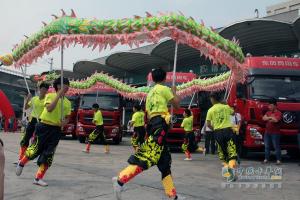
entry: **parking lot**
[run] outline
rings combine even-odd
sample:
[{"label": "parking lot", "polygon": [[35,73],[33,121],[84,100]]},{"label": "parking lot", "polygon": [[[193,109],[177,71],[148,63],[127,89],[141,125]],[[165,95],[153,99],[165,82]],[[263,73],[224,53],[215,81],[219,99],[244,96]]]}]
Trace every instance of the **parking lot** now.
[{"label": "parking lot", "polygon": [[[104,154],[102,145],[93,145],[90,154],[85,154],[80,151],[85,147],[76,140],[67,139],[61,140],[56,153],[53,166],[48,171],[45,178],[49,185],[46,189],[32,184],[33,178],[37,169],[36,165],[32,162],[25,167],[21,177],[15,176],[15,166],[13,163],[17,158],[18,145],[20,137],[19,133],[1,133],[1,137],[4,141],[5,145],[6,166],[5,167],[5,199],[8,200],[20,199],[25,200],[46,200],[54,199],[58,200],[63,199],[67,200],[92,199],[106,200],[114,199],[112,191],[111,181],[111,177],[115,176],[123,167],[127,165],[126,161],[129,155],[132,151],[129,138],[125,138],[121,145],[112,145],[110,154]],[[247,160],[242,160],[241,168],[246,170],[251,168],[258,170],[261,166],[263,170],[269,167],[278,168],[282,169],[282,180],[278,179],[271,184],[257,180],[252,182],[240,180],[232,184],[228,184],[222,179],[220,170],[221,166],[219,161],[216,155],[208,155],[205,157],[200,154],[195,154],[192,161],[183,161],[185,154],[177,152],[172,154],[173,163],[172,170],[178,192],[182,196],[189,200],[227,200],[241,199],[246,200],[251,199],[294,200],[299,199],[300,193],[300,168],[297,161],[291,161],[286,157],[284,157],[282,166],[265,166],[260,163],[263,158],[263,154],[251,154]],[[159,171],[154,167],[140,175],[127,185],[123,196],[125,200],[146,200],[164,199],[164,193],[161,184]]]}]

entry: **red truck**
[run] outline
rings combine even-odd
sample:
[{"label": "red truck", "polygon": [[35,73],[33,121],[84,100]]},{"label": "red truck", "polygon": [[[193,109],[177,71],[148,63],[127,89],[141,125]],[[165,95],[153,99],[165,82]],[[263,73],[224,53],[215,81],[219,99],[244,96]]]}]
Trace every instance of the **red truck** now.
[{"label": "red truck", "polygon": [[248,70],[248,74],[244,84],[234,84],[230,91],[228,101],[229,105],[237,104],[237,110],[242,116],[242,126],[240,130],[240,134],[242,139],[242,154],[246,155],[247,151],[262,151],[264,148],[263,136],[265,131],[265,122],[261,119],[267,110],[268,102],[271,99],[276,99],[278,109],[282,112],[283,116],[281,123],[281,148],[286,150],[292,156],[298,153],[297,139],[297,135],[299,131],[300,119],[300,59],[294,58],[270,57],[248,57],[245,62]]},{"label": "red truck", "polygon": [[80,100],[80,96],[78,95],[73,95],[71,96],[67,96],[71,103],[71,115],[69,116],[68,123],[64,126],[63,130],[63,134],[64,136],[71,135],[73,139],[76,139],[76,134],[77,118],[77,114],[79,106]]},{"label": "red truck", "polygon": [[95,125],[92,122],[94,111],[93,113],[92,106],[94,103],[98,103],[103,116],[104,127],[104,131],[105,135],[108,140],[112,140],[115,144],[119,144],[122,140],[122,131],[123,133],[122,126],[122,120],[121,98],[115,91],[108,87],[100,83],[93,89],[98,92],[93,92],[86,94],[80,96],[80,102],[77,114],[77,119],[76,134],[79,142],[84,143],[88,135],[95,129]]},{"label": "red truck", "polygon": [[[185,109],[189,107],[190,104],[191,106],[190,108],[192,112],[194,117],[193,124],[193,130],[194,130],[198,140],[200,140],[200,125],[201,115],[198,100],[198,95],[197,93],[192,96],[183,98],[180,103],[180,108],[178,109],[174,109],[172,119],[172,125],[170,129],[169,128],[169,133],[167,137],[167,140],[168,146],[176,148],[181,147],[182,144],[184,140],[184,136],[185,132],[184,132],[183,128],[180,127],[183,119],[183,113]],[[176,74],[176,85],[178,85],[192,80],[196,78],[196,74],[195,74],[191,72],[186,73],[178,72]],[[171,87],[172,85],[173,76],[173,72],[167,72],[166,83],[167,86]],[[151,73],[149,73],[147,79],[147,84],[149,85],[153,85],[153,83]],[[171,113],[171,109],[169,112]]]}]

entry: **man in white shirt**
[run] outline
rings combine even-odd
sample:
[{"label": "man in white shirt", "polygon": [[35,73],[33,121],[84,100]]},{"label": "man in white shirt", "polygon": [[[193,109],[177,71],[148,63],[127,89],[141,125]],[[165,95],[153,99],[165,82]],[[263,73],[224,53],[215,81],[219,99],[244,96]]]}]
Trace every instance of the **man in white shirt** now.
[{"label": "man in white shirt", "polygon": [[204,153],[209,154],[211,148],[211,154],[213,154],[214,156],[216,148],[214,134],[212,130],[207,126],[206,125],[206,121],[202,128],[201,132],[204,136],[205,134],[205,146],[206,152]]},{"label": "man in white shirt", "polygon": [[236,142],[238,158],[237,159],[237,160],[240,165],[240,159],[241,147],[240,142],[241,144],[240,139],[241,141],[240,137],[239,132],[241,126],[242,118],[240,113],[238,112],[237,111],[236,104],[233,105],[234,111],[234,112],[231,117],[231,121],[233,126],[232,127],[233,131],[236,135],[236,139],[235,143]]},{"label": "man in white shirt", "polygon": [[241,122],[241,114],[237,112],[234,112],[232,116],[231,117],[231,121],[234,127],[235,126],[238,128],[240,128]]}]

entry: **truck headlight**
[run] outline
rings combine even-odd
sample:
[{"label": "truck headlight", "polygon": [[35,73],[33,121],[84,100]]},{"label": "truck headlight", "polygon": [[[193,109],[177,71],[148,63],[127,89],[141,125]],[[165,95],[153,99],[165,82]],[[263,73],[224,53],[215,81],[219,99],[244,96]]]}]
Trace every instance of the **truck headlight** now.
[{"label": "truck headlight", "polygon": [[255,139],[262,139],[263,138],[261,133],[255,128],[250,128],[250,136]]},{"label": "truck headlight", "polygon": [[115,134],[119,132],[119,128],[114,128],[113,130],[112,128],[112,133]]},{"label": "truck headlight", "polygon": [[84,130],[82,126],[81,125],[77,125],[77,128],[79,132],[84,132]]},{"label": "truck headlight", "polygon": [[74,126],[69,126],[68,129],[68,131],[72,132],[74,128]]}]

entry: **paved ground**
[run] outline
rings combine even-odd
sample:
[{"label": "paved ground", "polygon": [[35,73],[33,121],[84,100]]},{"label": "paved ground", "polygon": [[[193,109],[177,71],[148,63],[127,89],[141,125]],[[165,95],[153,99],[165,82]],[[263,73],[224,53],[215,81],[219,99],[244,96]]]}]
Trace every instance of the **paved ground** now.
[{"label": "paved ground", "polygon": [[[20,134],[8,134],[0,133],[1,138],[5,141],[6,166],[5,171],[6,175],[5,180],[5,199],[8,200],[53,200],[82,200],[95,199],[108,200],[113,199],[111,183],[111,177],[116,175],[126,164],[127,157],[132,151],[129,145],[129,140],[127,139],[120,145],[115,145],[111,146],[111,154],[105,156],[102,145],[94,145],[89,155],[82,153],[84,145],[72,140],[62,140],[58,146],[53,165],[48,172],[45,179],[49,183],[49,187],[43,188],[38,186],[32,185],[32,180],[37,169],[36,165],[32,162],[26,166],[21,177],[15,176],[15,167],[12,163],[17,159],[17,151]],[[183,161],[184,155],[180,153],[172,153],[173,165],[172,170],[178,192],[187,200],[233,200],[237,199],[250,200],[257,199],[284,200],[294,200],[299,199],[300,193],[300,168],[297,163],[286,160],[282,166],[283,174],[283,178],[281,188],[270,188],[269,184],[264,188],[259,184],[256,189],[254,185],[240,186],[241,180],[234,185],[230,185],[225,188],[221,185],[225,183],[220,174],[220,164],[216,156],[210,155],[204,157],[200,154],[194,155],[194,160],[191,162]],[[164,198],[158,170],[154,167],[138,177],[126,185],[126,190],[123,195],[125,200],[159,200]],[[260,164],[261,155],[254,154],[251,158],[242,162],[241,167],[245,169],[253,166],[256,170],[259,167],[267,168]]]}]

